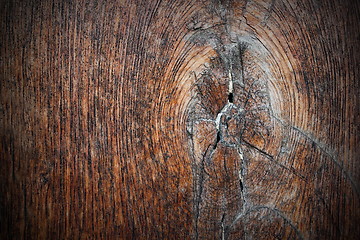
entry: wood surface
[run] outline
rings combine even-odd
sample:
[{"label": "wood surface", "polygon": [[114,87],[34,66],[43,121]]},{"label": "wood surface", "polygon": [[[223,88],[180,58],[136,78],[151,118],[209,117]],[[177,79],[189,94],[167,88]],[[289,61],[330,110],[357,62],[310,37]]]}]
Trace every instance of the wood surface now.
[{"label": "wood surface", "polygon": [[360,7],[358,1],[343,0],[194,0],[64,1],[60,0],[28,1],[2,0],[0,6],[0,239],[360,239],[360,123],[360,58]]}]

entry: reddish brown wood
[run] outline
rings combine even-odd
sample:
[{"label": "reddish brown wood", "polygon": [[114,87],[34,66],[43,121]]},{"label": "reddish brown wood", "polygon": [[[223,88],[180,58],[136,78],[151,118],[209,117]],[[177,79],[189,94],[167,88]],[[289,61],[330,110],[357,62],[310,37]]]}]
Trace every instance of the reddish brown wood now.
[{"label": "reddish brown wood", "polygon": [[1,1],[0,28],[0,239],[322,239],[359,239],[360,208],[359,183],[360,178],[359,121],[360,40],[359,35],[360,7],[357,1],[273,0],[139,1],[62,1],[58,0],[32,1]]}]

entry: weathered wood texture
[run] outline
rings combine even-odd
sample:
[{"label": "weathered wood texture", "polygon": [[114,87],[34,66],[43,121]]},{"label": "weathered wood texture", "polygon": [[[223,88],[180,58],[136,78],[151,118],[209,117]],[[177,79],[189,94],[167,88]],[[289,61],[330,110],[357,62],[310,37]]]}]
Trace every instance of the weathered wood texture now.
[{"label": "weathered wood texture", "polygon": [[0,181],[1,239],[302,239],[355,239],[360,237],[360,206],[359,187],[360,173],[359,126],[360,68],[359,3],[355,1],[281,0],[209,1],[94,1],[10,1],[3,0],[1,4],[0,47],[0,156],[1,160]]}]

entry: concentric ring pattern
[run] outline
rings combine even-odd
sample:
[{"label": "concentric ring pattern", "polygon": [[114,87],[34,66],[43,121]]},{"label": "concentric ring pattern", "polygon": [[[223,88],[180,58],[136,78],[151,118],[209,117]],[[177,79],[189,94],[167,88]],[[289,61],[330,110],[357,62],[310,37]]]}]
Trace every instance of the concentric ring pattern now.
[{"label": "concentric ring pattern", "polygon": [[2,166],[0,172],[0,238],[71,239],[357,239],[360,234],[358,223],[360,219],[359,105],[360,49],[359,35],[360,7],[355,1],[281,0],[164,0],[94,1],[31,0],[27,1],[2,1],[0,12],[0,157]]}]

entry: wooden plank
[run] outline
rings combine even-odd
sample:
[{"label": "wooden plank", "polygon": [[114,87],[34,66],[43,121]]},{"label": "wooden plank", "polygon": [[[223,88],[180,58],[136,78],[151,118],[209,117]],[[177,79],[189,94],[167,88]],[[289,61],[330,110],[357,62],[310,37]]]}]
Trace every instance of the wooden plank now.
[{"label": "wooden plank", "polygon": [[360,235],[360,189],[359,110],[360,44],[359,32],[360,4],[352,1],[270,0],[145,1],[61,1],[19,1],[1,1],[0,28],[0,239],[313,239],[358,239]]}]

